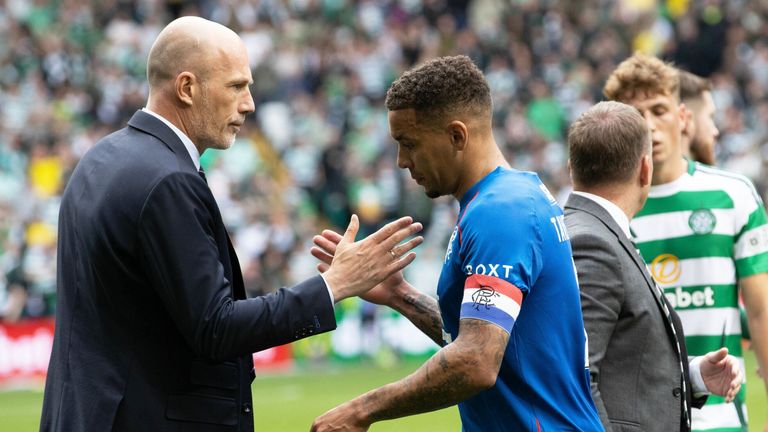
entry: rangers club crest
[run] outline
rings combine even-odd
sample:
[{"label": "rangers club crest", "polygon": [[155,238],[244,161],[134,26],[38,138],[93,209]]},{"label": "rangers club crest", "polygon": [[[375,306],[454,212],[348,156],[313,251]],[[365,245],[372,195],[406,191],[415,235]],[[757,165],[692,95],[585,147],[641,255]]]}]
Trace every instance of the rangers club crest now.
[{"label": "rangers club crest", "polygon": [[691,214],[688,221],[689,226],[696,235],[703,235],[711,233],[713,231],[716,224],[716,218],[712,211],[705,208],[694,210]]},{"label": "rangers club crest", "polygon": [[473,308],[478,311],[482,307],[487,310],[494,306],[494,302],[493,301],[494,297],[499,297],[499,294],[491,287],[483,286],[472,294]]}]

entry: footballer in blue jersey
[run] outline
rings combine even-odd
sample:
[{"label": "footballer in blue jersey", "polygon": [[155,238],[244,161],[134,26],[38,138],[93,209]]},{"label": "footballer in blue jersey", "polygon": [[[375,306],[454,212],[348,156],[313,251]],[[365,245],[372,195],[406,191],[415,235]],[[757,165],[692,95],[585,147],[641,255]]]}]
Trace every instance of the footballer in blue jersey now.
[{"label": "footballer in blue jersey", "polygon": [[603,430],[591,396],[586,343],[580,306],[579,292],[562,211],[535,173],[525,172],[499,167],[469,189],[461,199],[459,217],[448,247],[438,285],[439,303],[448,342],[458,336],[459,320],[468,318],[487,321],[500,327],[510,334],[496,383],[493,387],[458,404],[464,431],[584,431]]},{"label": "footballer in blue jersey", "polygon": [[[512,170],[493,137],[491,91],[480,69],[466,56],[439,57],[406,72],[391,85],[386,98],[390,133],[398,147],[397,163],[423,188],[430,199],[450,194],[460,202],[459,220],[449,244],[438,285],[438,300],[411,286],[398,271],[362,296],[367,301],[389,306],[404,315],[442,348],[411,375],[363,394],[319,416],[312,425],[312,432],[367,431],[372,423],[458,405],[464,431],[488,432],[503,431],[603,431],[590,391],[586,341],[576,277],[562,211],[535,174]],[[328,269],[342,236],[326,230],[314,239],[313,255],[321,260],[320,270]],[[386,251],[395,264],[411,256],[398,244]]]}]

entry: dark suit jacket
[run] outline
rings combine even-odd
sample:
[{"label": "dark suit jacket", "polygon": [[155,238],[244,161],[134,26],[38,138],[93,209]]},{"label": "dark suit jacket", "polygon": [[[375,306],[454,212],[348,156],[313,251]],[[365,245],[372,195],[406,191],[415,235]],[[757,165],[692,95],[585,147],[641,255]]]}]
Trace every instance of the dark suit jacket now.
[{"label": "dark suit jacket", "polygon": [[[595,202],[585,197],[572,194],[565,205],[565,221],[571,240],[581,293],[581,301],[588,342],[592,393],[602,421],[607,431],[664,432],[689,429],[683,415],[683,398],[687,399],[687,407],[691,407],[690,382],[688,378],[688,362],[681,323],[676,313],[670,308],[672,323],[662,310],[663,295],[658,295],[650,274],[633,245],[607,211]],[[687,392],[683,395],[678,352],[672,326],[674,326],[681,347]],[[693,402],[696,407],[701,407],[707,398],[700,398]]]},{"label": "dark suit jacket", "polygon": [[66,188],[60,209],[58,251],[58,299],[54,342],[45,389],[41,426],[42,431],[253,431],[250,383],[253,377],[251,353],[335,328],[333,309],[325,284],[319,276],[263,297],[246,299],[240,269],[212,193],[196,169],[184,145],[171,129],[150,114],[138,111],[127,127],[104,138],[81,159]]}]

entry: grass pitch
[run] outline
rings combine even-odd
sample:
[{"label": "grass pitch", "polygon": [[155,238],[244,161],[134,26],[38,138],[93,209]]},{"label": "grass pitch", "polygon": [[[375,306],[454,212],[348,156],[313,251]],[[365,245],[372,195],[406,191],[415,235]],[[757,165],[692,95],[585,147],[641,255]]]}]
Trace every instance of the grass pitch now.
[{"label": "grass pitch", "polygon": [[[281,432],[308,431],[315,418],[333,407],[366,391],[406,376],[421,364],[411,361],[388,368],[382,368],[366,364],[325,366],[316,370],[305,368],[300,372],[292,374],[262,375],[257,377],[252,386],[256,432]],[[42,391],[17,391],[0,392],[0,432],[30,432],[39,430],[39,418],[42,405]],[[460,424],[457,409],[452,407],[437,412],[374,424],[370,432],[460,431]]]},{"label": "grass pitch", "polygon": [[[300,373],[284,375],[264,375],[257,377],[253,387],[254,409],[257,432],[281,432],[308,431],[314,418],[340,403],[371,389],[405,376],[417,368],[421,363],[407,362],[385,369],[366,364],[325,367],[317,370],[307,369]],[[42,391],[10,391],[0,393],[0,431],[15,432],[37,431],[39,427],[39,418],[42,401]],[[426,414],[377,423],[370,428],[371,432],[461,431],[460,424],[456,407],[446,409]],[[763,432],[768,415],[766,394],[762,384],[755,373],[755,359],[752,352],[747,352],[745,356],[749,383],[747,399],[750,417],[750,432]]]}]

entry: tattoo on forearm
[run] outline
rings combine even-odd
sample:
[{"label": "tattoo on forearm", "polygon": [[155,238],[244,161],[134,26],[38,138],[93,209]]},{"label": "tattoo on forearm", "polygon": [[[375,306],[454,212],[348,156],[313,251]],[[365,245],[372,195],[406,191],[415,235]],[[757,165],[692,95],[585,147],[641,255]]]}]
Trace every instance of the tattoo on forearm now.
[{"label": "tattoo on forearm", "polygon": [[[377,421],[402,417],[408,415],[444,408],[454,404],[458,398],[463,399],[463,392],[468,386],[468,375],[457,367],[451,367],[450,362],[444,353],[440,353],[439,359],[431,359],[424,367],[424,372],[427,379],[428,385],[419,385],[419,379],[413,376],[408,377],[401,382],[405,387],[405,395],[397,398],[388,403],[384,402],[390,398],[386,387],[382,388],[383,392],[373,392],[363,397],[369,399],[364,402],[365,406],[380,407],[377,411],[371,413],[371,421]],[[436,367],[440,371],[434,371]]]},{"label": "tattoo on forearm", "polygon": [[396,418],[443,408],[453,405],[472,396],[482,389],[472,372],[481,369],[494,368],[498,371],[509,338],[505,332],[494,329],[488,330],[490,324],[475,320],[462,320],[461,332],[470,333],[471,344],[454,343],[442,349],[421,368],[409,376],[400,381],[370,392],[362,396],[362,402],[370,414],[370,421],[377,421]]},{"label": "tattoo on forearm", "polygon": [[448,371],[450,366],[449,365],[445,352],[441,351],[439,357],[439,363],[443,372],[447,372]]},{"label": "tattoo on forearm", "polygon": [[404,296],[403,301],[407,310],[402,311],[416,326],[439,345],[444,345],[442,338],[442,319],[437,301],[433,298],[424,294],[408,295]]}]

